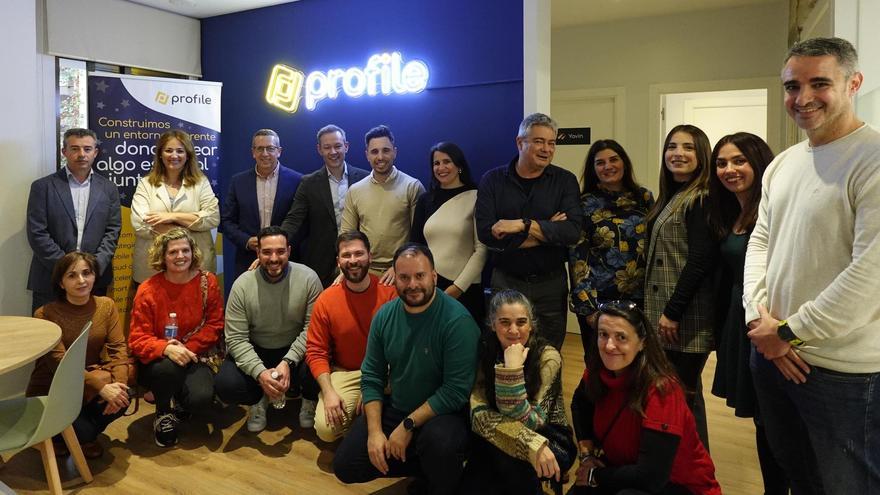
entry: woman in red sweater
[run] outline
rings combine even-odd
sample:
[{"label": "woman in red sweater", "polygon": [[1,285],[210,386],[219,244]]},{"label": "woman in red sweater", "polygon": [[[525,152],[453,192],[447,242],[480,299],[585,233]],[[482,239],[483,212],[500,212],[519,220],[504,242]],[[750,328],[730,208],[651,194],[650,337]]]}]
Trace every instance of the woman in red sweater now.
[{"label": "woman in red sweater", "polygon": [[[128,356],[123,332],[114,301],[107,297],[96,297],[91,294],[97,274],[97,261],[93,254],[77,251],[65,255],[55,264],[52,275],[52,285],[57,296],[56,300],[37,309],[33,316],[54,322],[62,328],[62,337],[56,347],[37,361],[26,392],[27,396],[47,395],[55,372],[68,347],[76,340],[86,323],[92,322],[89,333],[85,362],[83,407],[72,425],[86,458],[96,458],[102,456],[103,450],[97,439],[110,423],[124,414],[129,404],[128,377]],[[59,440],[56,444],[56,454],[63,455],[68,449]]]},{"label": "woman in red sweater", "polygon": [[[139,381],[153,392],[156,402],[156,416],[154,420],[155,442],[162,448],[177,444],[177,423],[191,412],[207,409],[213,401],[214,372],[202,359],[219,343],[224,326],[222,298],[216,275],[200,270],[202,253],[186,229],[176,228],[157,236],[149,252],[149,261],[152,268],[159,271],[139,286],[132,309],[129,345],[131,352],[140,362]],[[176,326],[172,321],[172,314],[176,315]]]},{"label": "woman in red sweater", "polygon": [[656,334],[642,312],[631,301],[613,301],[599,305],[598,336],[588,349],[586,370],[572,400],[572,413],[581,461],[575,485],[570,494],[648,494],[677,495],[681,494],[720,495],[721,489],[714,476],[714,465],[698,437],[694,418],[687,405],[681,385],[666,357]]}]

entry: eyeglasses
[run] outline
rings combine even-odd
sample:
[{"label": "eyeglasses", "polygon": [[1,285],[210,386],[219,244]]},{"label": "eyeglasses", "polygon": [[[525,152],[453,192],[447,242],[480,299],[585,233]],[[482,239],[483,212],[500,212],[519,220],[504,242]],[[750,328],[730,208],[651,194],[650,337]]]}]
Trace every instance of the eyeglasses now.
[{"label": "eyeglasses", "polygon": [[257,152],[259,154],[264,153],[262,152],[274,153],[280,149],[279,147],[273,146],[255,146],[257,147],[253,147],[253,150]]},{"label": "eyeglasses", "polygon": [[613,300],[598,304],[598,310],[603,313],[609,310],[622,310],[631,311],[637,309],[638,305],[634,302],[629,300]]}]

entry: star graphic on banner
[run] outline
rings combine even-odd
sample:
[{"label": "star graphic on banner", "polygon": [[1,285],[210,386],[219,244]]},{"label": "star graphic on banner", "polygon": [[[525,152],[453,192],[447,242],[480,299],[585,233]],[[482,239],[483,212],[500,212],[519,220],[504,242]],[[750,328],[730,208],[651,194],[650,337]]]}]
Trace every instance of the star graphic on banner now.
[{"label": "star graphic on banner", "polygon": [[177,127],[182,129],[186,128],[186,124],[185,124],[182,122],[178,122],[177,125]]},{"label": "star graphic on banner", "polygon": [[125,193],[120,193],[119,195],[122,200],[127,199],[127,194]]},{"label": "star graphic on banner", "polygon": [[96,108],[100,110],[105,108],[105,104],[104,103],[99,101],[99,102],[96,103]]},{"label": "star graphic on banner", "polygon": [[115,110],[114,111],[118,113],[119,112],[119,108],[117,107],[113,109]]},{"label": "star graphic on banner", "polygon": [[130,104],[129,100],[125,99],[126,100],[122,100],[120,104],[121,104],[122,107],[126,108],[131,105]]},{"label": "star graphic on banner", "polygon": [[109,86],[109,85],[104,82],[103,80],[99,80],[96,84],[96,90],[105,93]]},{"label": "star graphic on banner", "polygon": [[211,180],[211,184],[213,187],[217,187],[218,183],[219,182],[215,179],[213,179]]}]

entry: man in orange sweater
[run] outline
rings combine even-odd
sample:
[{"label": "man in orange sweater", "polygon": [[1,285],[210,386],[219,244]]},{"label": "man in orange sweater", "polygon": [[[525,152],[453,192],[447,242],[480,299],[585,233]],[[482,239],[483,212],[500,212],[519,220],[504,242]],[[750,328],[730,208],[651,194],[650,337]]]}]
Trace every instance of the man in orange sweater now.
[{"label": "man in orange sweater", "polygon": [[395,287],[380,284],[377,276],[368,273],[371,261],[369,239],[361,231],[349,231],[339,235],[336,242],[337,264],[344,278],[341,284],[331,286],[321,293],[314,306],[309,324],[306,351],[306,361],[321,389],[315,415],[315,427],[318,437],[327,442],[335,441],[346,432],[355,416],[361,412],[360,368],[365,352],[368,333],[373,316],[384,303],[396,297]]}]

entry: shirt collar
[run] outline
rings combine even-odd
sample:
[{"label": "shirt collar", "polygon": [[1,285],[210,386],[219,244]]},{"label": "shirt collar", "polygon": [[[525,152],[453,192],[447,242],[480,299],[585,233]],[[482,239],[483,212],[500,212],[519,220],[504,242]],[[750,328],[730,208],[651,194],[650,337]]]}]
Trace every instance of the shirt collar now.
[{"label": "shirt collar", "polygon": [[[348,178],[347,162],[343,162],[343,172],[342,176],[340,180],[344,180]],[[335,177],[325,165],[325,170],[327,171],[328,177],[332,179],[332,180],[336,180],[336,178]]]},{"label": "shirt collar", "polygon": [[90,181],[91,178],[94,173],[94,168],[90,168],[89,174],[83,182],[79,182],[70,170],[66,165],[64,168],[68,181],[72,179],[79,185],[83,185]]},{"label": "shirt collar", "polygon": [[260,274],[266,282],[272,284],[276,284],[281,282],[285,280],[289,274],[290,268],[290,263],[288,262],[285,266],[282,275],[278,280],[274,281],[270,280],[264,269],[261,265],[258,270]]},{"label": "shirt collar", "polygon": [[275,167],[268,175],[264,176],[262,176],[259,172],[258,166],[255,165],[255,172],[258,177],[262,179],[270,179],[277,175],[278,172],[280,167],[280,162],[278,162]]},{"label": "shirt collar", "polygon": [[[384,183],[389,183],[394,181],[398,177],[399,172],[396,166],[392,166],[392,170],[388,177]],[[372,171],[370,173],[370,180],[374,183],[379,184],[383,184],[378,181],[375,178]]]}]

